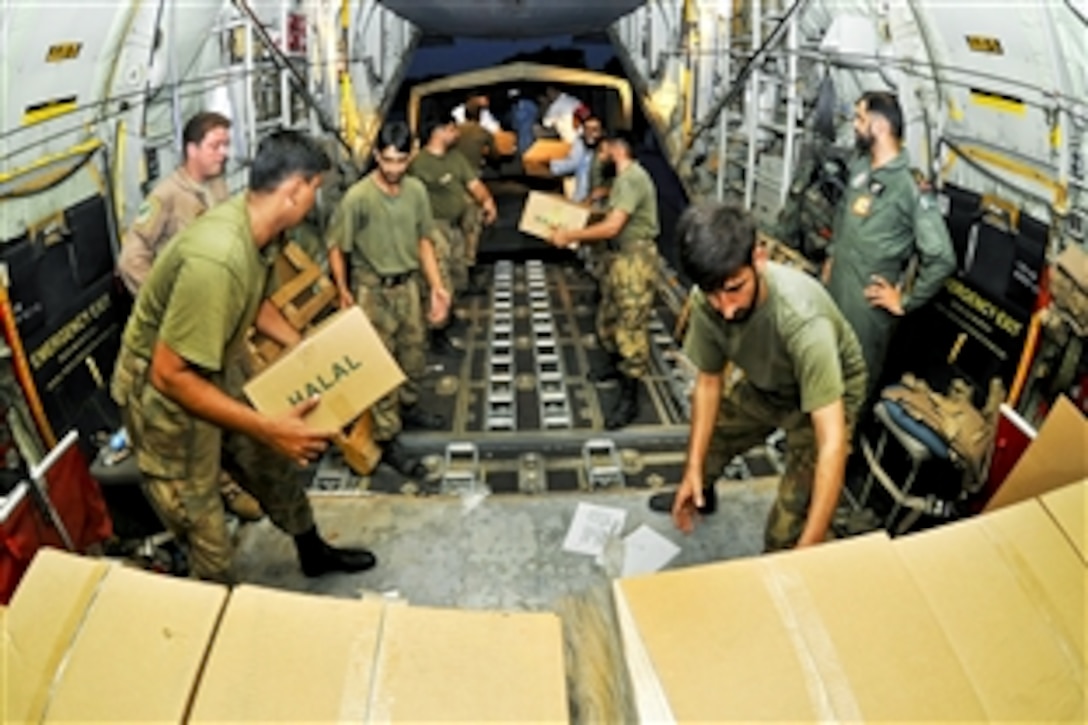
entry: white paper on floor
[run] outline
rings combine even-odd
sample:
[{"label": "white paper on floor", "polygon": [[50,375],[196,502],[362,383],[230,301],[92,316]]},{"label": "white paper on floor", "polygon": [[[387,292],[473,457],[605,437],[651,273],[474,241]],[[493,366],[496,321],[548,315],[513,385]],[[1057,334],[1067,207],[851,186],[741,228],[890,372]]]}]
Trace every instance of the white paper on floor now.
[{"label": "white paper on floor", "polygon": [[563,550],[597,557],[601,555],[608,537],[621,531],[626,517],[627,510],[584,503],[579,503],[563,544]]},{"label": "white paper on floor", "polygon": [[633,532],[623,539],[623,557],[622,576],[626,577],[658,571],[672,560],[681,551],[680,547],[647,525],[642,524]]}]

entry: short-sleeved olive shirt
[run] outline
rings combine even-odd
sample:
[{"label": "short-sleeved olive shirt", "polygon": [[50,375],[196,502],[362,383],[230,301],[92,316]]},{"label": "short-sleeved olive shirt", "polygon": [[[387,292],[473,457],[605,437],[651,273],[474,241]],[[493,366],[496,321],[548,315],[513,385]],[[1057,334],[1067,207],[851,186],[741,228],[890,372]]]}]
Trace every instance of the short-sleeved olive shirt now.
[{"label": "short-sleeved olive shirt", "polygon": [[609,199],[610,209],[617,209],[626,213],[629,218],[615,241],[624,242],[656,239],[659,229],[656,188],[651,178],[644,168],[637,162],[633,162],[614,179]]},{"label": "short-sleeved olive shirt", "polygon": [[407,172],[421,181],[428,192],[434,219],[452,222],[458,222],[467,208],[466,188],[469,184],[478,177],[478,170],[472,168],[463,154],[452,148],[440,157],[423,148],[413,159]]},{"label": "short-sleeved olive shirt", "polygon": [[493,147],[493,139],[491,133],[481,126],[477,121],[466,121],[458,125],[459,137],[454,148],[466,158],[471,168],[478,170],[481,166],[488,150]]},{"label": "short-sleeved olive shirt", "polygon": [[728,360],[742,369],[748,381],[774,404],[810,413],[842,397],[848,406],[859,406],[865,393],[865,366],[860,347],[854,332],[819,282],[803,272],[773,263],[767,263],[761,282],[767,285],[767,297],[744,322],[730,322],[714,309],[700,290],[693,290],[691,318],[684,345],[684,352],[699,370],[710,373],[720,373]]},{"label": "short-sleeved olive shirt", "polygon": [[273,249],[263,253],[257,248],[252,236],[243,192],[207,212],[179,233],[160,255],[141,290],[123,336],[123,346],[144,359],[150,359],[156,342],[161,340],[174,352],[196,367],[212,372],[222,371],[227,351],[240,344],[255,319],[265,292]]},{"label": "short-sleeved olive shirt", "polygon": [[340,247],[343,252],[351,254],[353,268],[362,268],[382,276],[398,275],[420,269],[419,240],[427,236],[434,224],[426,190],[420,180],[407,176],[403,177],[397,195],[387,194],[375,181],[375,171],[352,186],[342,199],[331,219],[328,234],[328,247]]}]

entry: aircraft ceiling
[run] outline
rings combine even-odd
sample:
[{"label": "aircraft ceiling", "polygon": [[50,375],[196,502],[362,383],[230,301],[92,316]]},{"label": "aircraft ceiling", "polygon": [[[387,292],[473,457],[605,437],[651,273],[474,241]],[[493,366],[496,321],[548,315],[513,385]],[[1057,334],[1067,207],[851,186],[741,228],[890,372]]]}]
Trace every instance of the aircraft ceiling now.
[{"label": "aircraft ceiling", "polygon": [[379,0],[388,8],[419,26],[424,33],[453,36],[499,38],[537,37],[598,31],[643,4],[644,0],[514,0],[460,0],[456,3],[445,0]]}]

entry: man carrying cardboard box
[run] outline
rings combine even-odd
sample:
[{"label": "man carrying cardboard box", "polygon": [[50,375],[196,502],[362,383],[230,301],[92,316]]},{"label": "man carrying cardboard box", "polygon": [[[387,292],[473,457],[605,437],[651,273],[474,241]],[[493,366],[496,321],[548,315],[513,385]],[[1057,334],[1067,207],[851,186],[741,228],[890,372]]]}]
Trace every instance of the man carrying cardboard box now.
[{"label": "man carrying cardboard box", "polygon": [[[426,371],[426,334],[418,277],[421,270],[429,286],[428,321],[439,326],[449,317],[450,293],[440,274],[433,236],[434,223],[426,188],[417,178],[406,176],[411,150],[411,132],[403,122],[391,122],[380,130],[373,152],[377,168],[351,187],[342,199],[330,223],[328,240],[330,269],[339,292],[341,309],[359,303],[408,379],[372,407],[373,439],[383,446],[383,460],[405,476],[420,479],[427,473],[419,459],[409,456],[396,439],[404,425],[433,428],[444,422],[420,409],[418,386]],[[346,254],[350,254],[351,277],[349,282]]]},{"label": "man carrying cardboard box", "polygon": [[233,356],[243,354],[245,337],[251,325],[286,345],[298,342],[298,334],[263,296],[276,241],[308,212],[330,160],[309,136],[282,130],[263,139],[251,167],[249,189],[201,216],[171,242],[152,268],[125,329],[111,389],[129,433],[148,497],[171,530],[188,545],[192,575],[203,579],[231,582],[232,548],[218,487],[221,462],[227,465],[280,529],[294,536],[302,571],[309,577],[335,571],[361,571],[375,566],[375,557],[366,550],[333,548],[318,536],[311,507],[294,467],[318,457],[335,431],[312,430],[302,418],[318,399],[305,401],[285,416],[272,419],[244,403],[230,372],[240,369]]},{"label": "man carrying cardboard box", "polygon": [[[865,361],[855,333],[818,281],[803,272],[768,261],[766,250],[757,245],[755,222],[744,210],[718,203],[688,208],[676,230],[682,269],[693,281],[690,321],[684,344],[685,353],[699,371],[693,392],[691,432],[683,480],[677,492],[651,496],[651,509],[671,512],[677,528],[690,533],[695,513],[712,514],[717,505],[714,483],[734,456],[761,442],[777,428],[785,429],[787,445],[786,466],[765,530],[765,547],[768,551],[819,543],[825,538],[841,492],[850,433],[866,389]],[[743,372],[742,379],[725,387],[722,372],[729,361]]]},{"label": "man carrying cardboard box", "polygon": [[655,241],[659,231],[656,188],[650,175],[634,158],[630,139],[622,136],[615,136],[602,141],[605,164],[614,165],[616,173],[606,217],[601,221],[581,229],[556,229],[550,241],[554,246],[567,247],[577,242],[607,243],[609,251],[603,263],[606,270],[601,279],[601,304],[598,310],[596,326],[600,343],[610,357],[610,363],[600,370],[591,370],[589,376],[595,383],[613,379],[619,381],[619,393],[613,406],[606,415],[605,425],[609,430],[624,427],[634,420],[638,412],[639,382],[648,369],[650,356],[648,325],[654,297],[654,287],[658,266],[658,255]]}]

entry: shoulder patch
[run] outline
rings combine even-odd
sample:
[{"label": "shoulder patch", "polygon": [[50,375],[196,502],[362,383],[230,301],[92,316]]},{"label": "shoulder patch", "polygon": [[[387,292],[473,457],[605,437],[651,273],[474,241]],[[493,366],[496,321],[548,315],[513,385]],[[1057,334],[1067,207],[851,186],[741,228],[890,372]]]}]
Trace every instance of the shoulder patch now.
[{"label": "shoulder patch", "polygon": [[146,226],[150,221],[156,217],[161,207],[161,203],[155,196],[148,196],[141,204],[133,221],[133,226]]}]

